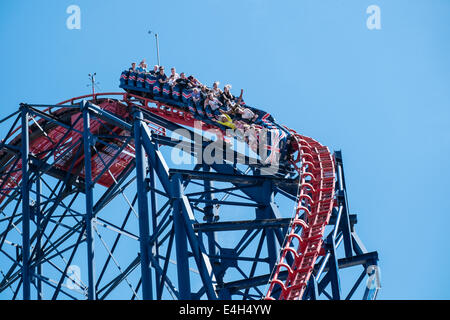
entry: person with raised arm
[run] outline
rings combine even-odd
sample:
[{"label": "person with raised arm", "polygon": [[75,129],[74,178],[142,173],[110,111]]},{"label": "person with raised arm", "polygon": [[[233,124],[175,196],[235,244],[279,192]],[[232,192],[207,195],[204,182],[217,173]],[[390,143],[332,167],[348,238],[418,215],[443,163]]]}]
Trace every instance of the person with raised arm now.
[{"label": "person with raised arm", "polygon": [[141,73],[143,73],[147,72],[147,64],[145,63],[145,59],[143,59],[140,63],[137,69],[136,70]]}]

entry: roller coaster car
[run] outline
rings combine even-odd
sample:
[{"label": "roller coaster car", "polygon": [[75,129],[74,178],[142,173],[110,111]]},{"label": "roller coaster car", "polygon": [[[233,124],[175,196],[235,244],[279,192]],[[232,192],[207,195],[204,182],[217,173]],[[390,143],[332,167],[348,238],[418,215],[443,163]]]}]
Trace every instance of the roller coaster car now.
[{"label": "roller coaster car", "polygon": [[[192,89],[188,88],[183,88],[178,85],[172,86],[166,83],[161,85],[158,81],[157,76],[149,72],[141,72],[125,70],[121,73],[119,87],[130,93],[160,102],[175,108],[179,108],[188,113],[196,119],[219,128],[224,131],[230,128],[220,124],[205,115],[203,108],[204,100],[201,99],[198,103],[194,103],[192,99]],[[270,114],[261,110],[247,105],[241,101],[242,106],[251,110],[257,115],[257,119],[252,123],[260,129],[265,128],[272,134],[267,134],[267,148],[269,154],[275,150],[281,153],[280,157],[281,161],[289,161],[292,151],[292,145],[287,149],[287,141],[291,135],[289,131],[278,125]]]}]

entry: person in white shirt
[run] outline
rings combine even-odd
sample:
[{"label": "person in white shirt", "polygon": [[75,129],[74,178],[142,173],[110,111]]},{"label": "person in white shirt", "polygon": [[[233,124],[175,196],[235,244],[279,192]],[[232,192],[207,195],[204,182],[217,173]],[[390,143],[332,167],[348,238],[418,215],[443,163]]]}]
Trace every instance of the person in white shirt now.
[{"label": "person in white shirt", "polygon": [[179,78],[179,74],[177,72],[176,74],[176,69],[172,67],[171,70],[171,74],[168,79],[167,83],[171,86],[174,86],[176,84],[176,80]]},{"label": "person in white shirt", "polygon": [[210,93],[205,101],[205,109],[208,105],[211,107],[212,111],[216,111],[222,104],[214,95],[213,93]]},{"label": "person in white shirt", "polygon": [[241,115],[242,119],[251,121],[255,121],[258,117],[252,110],[248,108],[239,107],[235,110],[237,110],[237,113]]},{"label": "person in white shirt", "polygon": [[222,95],[222,91],[219,87],[220,82],[217,81],[213,83],[213,86],[212,91],[215,97],[218,97]]},{"label": "person in white shirt", "polygon": [[157,65],[155,65],[152,72],[151,70],[150,73],[151,74],[154,76],[157,76],[159,72],[159,68],[161,68]]},{"label": "person in white shirt", "polygon": [[209,93],[207,97],[204,102],[204,108],[206,115],[212,119],[221,115],[219,107],[223,104],[214,96],[214,94],[213,93]]}]

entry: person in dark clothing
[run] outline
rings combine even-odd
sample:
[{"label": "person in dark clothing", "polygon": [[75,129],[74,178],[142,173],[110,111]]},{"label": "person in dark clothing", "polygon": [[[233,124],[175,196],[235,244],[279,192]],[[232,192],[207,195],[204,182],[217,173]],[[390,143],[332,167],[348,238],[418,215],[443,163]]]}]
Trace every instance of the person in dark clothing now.
[{"label": "person in dark clothing", "polygon": [[226,104],[234,100],[236,98],[230,93],[231,86],[232,85],[228,84],[224,86],[224,90],[222,92],[221,96],[221,100]]},{"label": "person in dark clothing", "polygon": [[159,69],[159,72],[157,77],[157,81],[161,84],[163,84],[167,82],[167,77],[164,72],[164,67],[161,66]]},{"label": "person in dark clothing", "polygon": [[293,138],[291,135],[286,141],[281,153],[281,160],[287,162],[291,160],[292,160],[293,152],[294,152],[293,145]]},{"label": "person in dark clothing", "polygon": [[180,75],[180,79],[179,77],[175,82],[176,84],[180,86],[181,89],[191,88],[191,85],[189,79],[187,78],[186,77],[184,72],[183,71]]},{"label": "person in dark clothing", "polygon": [[201,87],[202,85],[198,79],[197,79],[192,75],[190,75],[187,79],[189,80],[191,87]]},{"label": "person in dark clothing", "polygon": [[200,87],[201,91],[200,89],[201,98],[202,100],[206,99],[209,94],[209,89],[204,85],[203,85]]}]

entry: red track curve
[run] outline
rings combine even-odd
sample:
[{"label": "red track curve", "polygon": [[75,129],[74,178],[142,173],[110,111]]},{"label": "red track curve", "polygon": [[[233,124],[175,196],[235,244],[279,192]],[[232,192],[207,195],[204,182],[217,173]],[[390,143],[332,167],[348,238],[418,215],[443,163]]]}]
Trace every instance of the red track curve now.
[{"label": "red track curve", "polygon": [[[334,160],[328,148],[311,138],[297,134],[295,131],[288,129],[297,141],[297,156],[293,163],[300,176],[295,214],[291,221],[290,227],[281,252],[281,256],[272,276],[265,299],[270,300],[275,299],[271,296],[275,285],[281,286],[281,293],[278,299],[283,300],[296,300],[302,298],[313,270],[317,257],[324,254],[322,246],[325,227],[328,223],[334,205],[335,175],[335,169]],[[278,278],[282,268],[287,268],[288,276],[284,282]],[[293,263],[290,265],[286,263],[286,258],[289,253],[293,256]],[[291,247],[295,238],[298,242],[297,251]],[[301,235],[296,233],[297,225],[302,227]]]}]

